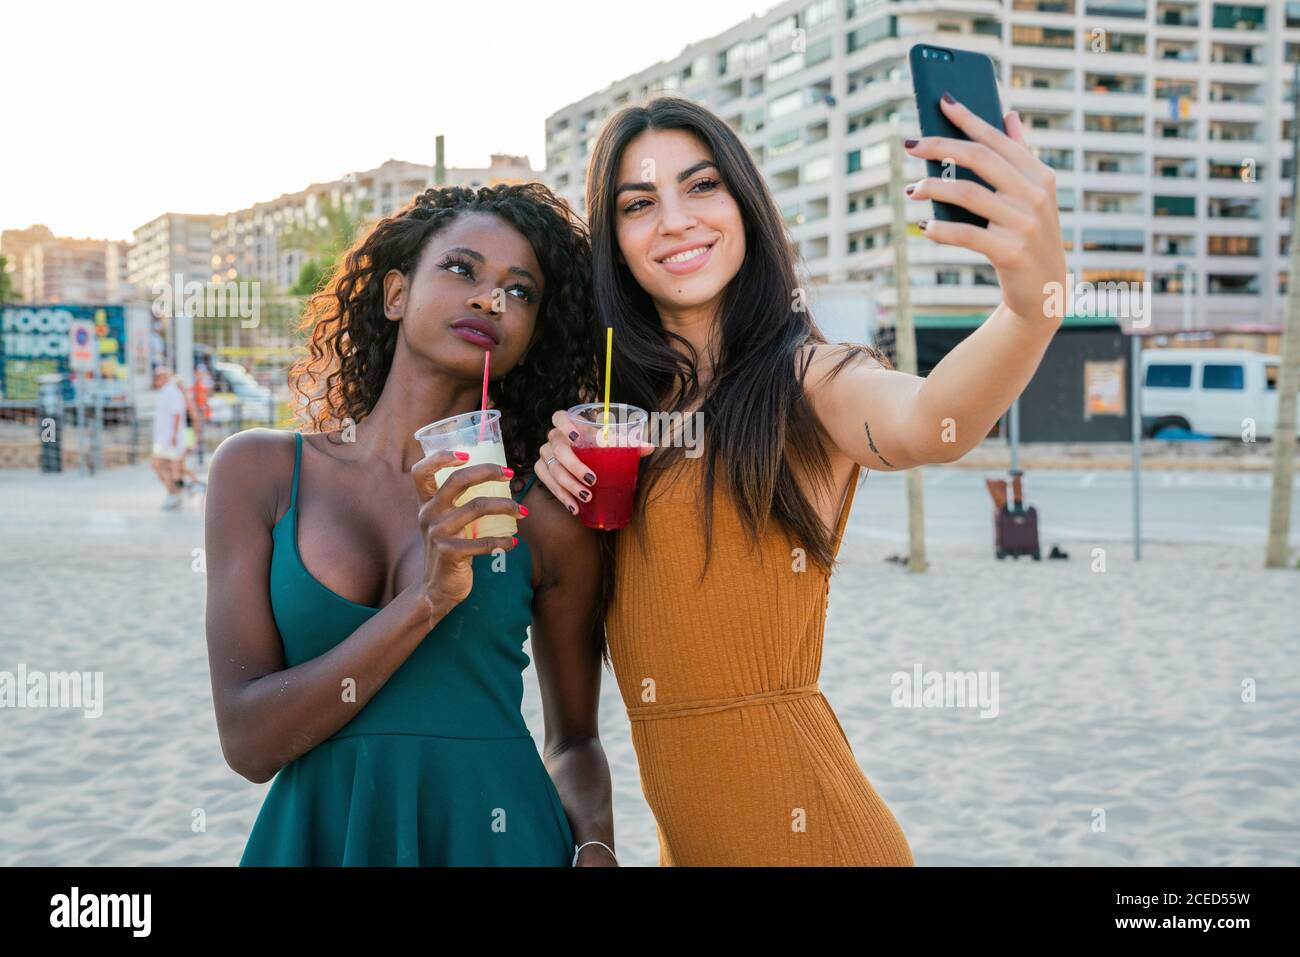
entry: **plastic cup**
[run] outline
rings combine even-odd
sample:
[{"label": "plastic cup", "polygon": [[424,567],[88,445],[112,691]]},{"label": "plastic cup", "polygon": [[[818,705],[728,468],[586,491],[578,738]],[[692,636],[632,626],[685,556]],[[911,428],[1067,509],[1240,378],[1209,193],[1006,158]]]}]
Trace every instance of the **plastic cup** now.
[{"label": "plastic cup", "polygon": [[[459,469],[484,463],[506,466],[505,452],[500,430],[500,410],[491,409],[454,416],[426,425],[414,434],[426,455],[439,450],[459,451],[469,454],[469,459],[463,463],[441,469],[435,473],[435,481],[440,488],[450,475]],[[510,537],[518,532],[514,515],[492,514],[474,520],[465,527],[463,534],[465,538]],[[454,505],[459,506],[478,497],[512,498],[509,482],[504,479],[483,482],[470,487],[456,499]]]},{"label": "plastic cup", "polygon": [[590,403],[569,408],[568,415],[575,423],[579,437],[573,444],[575,455],[597,475],[597,484],[589,489],[592,498],[584,503],[579,498],[579,519],[585,527],[602,530],[623,528],[631,521],[641,453],[648,416],[643,409],[624,404],[610,404],[608,422],[604,419],[604,404]]}]

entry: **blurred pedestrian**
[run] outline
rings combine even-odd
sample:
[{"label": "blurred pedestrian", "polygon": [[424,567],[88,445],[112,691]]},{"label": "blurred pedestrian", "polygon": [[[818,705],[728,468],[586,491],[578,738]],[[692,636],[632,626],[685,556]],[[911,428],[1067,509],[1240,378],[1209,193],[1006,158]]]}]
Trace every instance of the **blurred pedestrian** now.
[{"label": "blurred pedestrian", "polygon": [[152,467],[168,493],[161,506],[165,510],[177,509],[181,503],[183,463],[186,449],[184,438],[186,399],[183,391],[174,374],[164,366],[154,366],[155,404],[153,426]]}]

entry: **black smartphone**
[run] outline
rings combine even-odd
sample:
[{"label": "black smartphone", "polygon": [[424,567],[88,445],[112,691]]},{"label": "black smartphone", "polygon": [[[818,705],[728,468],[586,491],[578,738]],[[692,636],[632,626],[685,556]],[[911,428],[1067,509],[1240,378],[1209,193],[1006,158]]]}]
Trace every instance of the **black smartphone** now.
[{"label": "black smartphone", "polygon": [[[927,44],[916,44],[909,51],[909,62],[922,135],[962,139],[970,139],[943,114],[940,105],[941,96],[947,91],[973,112],[998,130],[1005,132],[994,66],[988,55]],[[935,219],[967,223],[981,227],[987,226],[987,220],[959,206],[944,202],[933,201]],[[970,180],[992,189],[990,185],[972,171],[959,166],[945,174],[944,164],[936,160],[926,160],[929,176]]]}]

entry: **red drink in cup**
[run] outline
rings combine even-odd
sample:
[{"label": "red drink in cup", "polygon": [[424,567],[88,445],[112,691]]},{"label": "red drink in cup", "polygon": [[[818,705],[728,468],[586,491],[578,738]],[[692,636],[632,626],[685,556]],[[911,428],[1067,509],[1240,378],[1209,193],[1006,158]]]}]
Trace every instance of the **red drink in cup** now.
[{"label": "red drink in cup", "polygon": [[584,526],[604,531],[625,527],[631,520],[641,453],[648,416],[644,410],[624,404],[610,404],[606,421],[604,404],[591,403],[570,408],[567,413],[577,425],[579,437],[574,443],[574,453],[598,477],[595,486],[588,487],[592,498],[586,502],[579,501],[579,518]]}]

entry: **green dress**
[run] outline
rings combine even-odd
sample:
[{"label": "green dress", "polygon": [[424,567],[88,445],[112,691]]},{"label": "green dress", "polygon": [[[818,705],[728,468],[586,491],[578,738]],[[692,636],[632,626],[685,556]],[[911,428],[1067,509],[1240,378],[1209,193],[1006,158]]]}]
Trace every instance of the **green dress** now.
[{"label": "green dress", "polygon": [[[496,558],[474,557],[472,593],[441,621],[358,714],[331,737],[280,770],[267,793],[240,861],[241,866],[290,865],[464,865],[569,866],[575,843],[563,807],[521,713],[522,673],[529,661],[522,647],[531,621],[531,558],[523,540],[512,551]],[[289,667],[319,656],[351,634],[380,609],[351,602],[324,586],[303,567],[297,548],[297,494],[303,438],[297,434],[290,506],[274,527],[269,589],[273,613]]]}]

